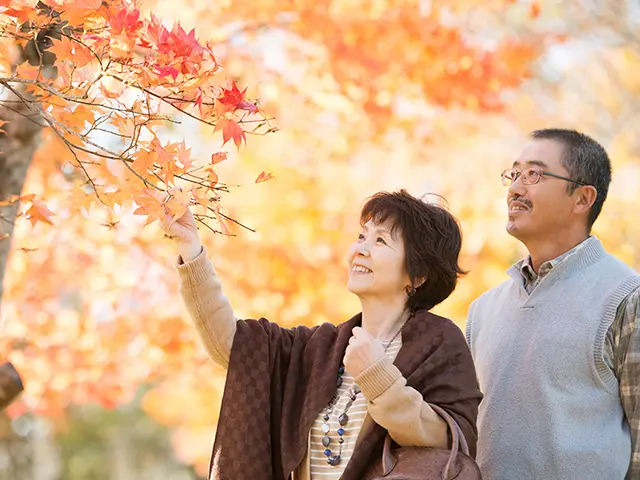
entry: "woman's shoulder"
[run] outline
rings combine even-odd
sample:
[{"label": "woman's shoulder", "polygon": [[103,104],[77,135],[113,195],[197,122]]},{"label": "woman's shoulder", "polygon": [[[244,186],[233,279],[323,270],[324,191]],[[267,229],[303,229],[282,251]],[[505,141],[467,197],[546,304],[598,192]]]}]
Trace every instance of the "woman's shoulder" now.
[{"label": "woman's shoulder", "polygon": [[426,310],[417,310],[413,315],[413,320],[407,325],[410,326],[418,332],[432,336],[436,334],[446,335],[455,339],[459,339],[466,344],[465,336],[462,330],[455,322],[448,318],[438,315]]}]

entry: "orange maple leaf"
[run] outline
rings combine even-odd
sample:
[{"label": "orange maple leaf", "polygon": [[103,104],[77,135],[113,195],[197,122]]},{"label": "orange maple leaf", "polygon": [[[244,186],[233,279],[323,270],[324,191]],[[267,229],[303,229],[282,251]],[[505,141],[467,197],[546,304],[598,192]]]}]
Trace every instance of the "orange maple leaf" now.
[{"label": "orange maple leaf", "polygon": [[275,179],[275,178],[271,173],[267,174],[264,171],[260,173],[255,182],[256,183],[266,182],[267,181],[271,179]]},{"label": "orange maple leaf", "polygon": [[217,174],[211,167],[208,168],[204,170],[209,173],[208,179],[209,183],[210,181],[211,187],[213,187],[218,183],[219,179],[218,175]]},{"label": "orange maple leaf", "polygon": [[138,173],[146,174],[148,172],[153,171],[154,165],[158,158],[157,154],[153,151],[144,150],[140,150],[135,154],[132,166]]},{"label": "orange maple leaf", "polygon": [[222,151],[224,152],[217,152],[212,154],[211,157],[211,165],[215,165],[227,159],[228,155],[228,152]]},{"label": "orange maple leaf", "polygon": [[34,80],[39,76],[40,70],[38,66],[32,66],[25,62],[21,64],[16,66],[15,71],[15,76],[21,78],[21,79]]},{"label": "orange maple leaf", "polygon": [[39,200],[34,200],[31,206],[25,213],[27,219],[31,221],[32,226],[35,226],[38,221],[43,222],[53,226],[54,224],[49,218],[55,214],[49,210],[44,202]]},{"label": "orange maple leaf", "polygon": [[165,204],[167,214],[171,216],[170,224],[171,224],[183,216],[190,204],[192,199],[192,191],[176,187],[175,187],[168,190],[169,196]]},{"label": "orange maple leaf", "polygon": [[239,148],[243,139],[246,144],[246,136],[244,131],[238,123],[231,119],[225,118],[221,118],[217,123],[214,132],[222,129],[223,139],[223,145],[227,143],[232,138],[235,144]]},{"label": "orange maple leaf", "polygon": [[540,15],[541,11],[541,7],[539,3],[537,2],[533,2],[530,6],[530,10],[529,14],[532,19],[536,18]]},{"label": "orange maple leaf", "polygon": [[150,224],[157,220],[161,222],[164,225],[170,225],[171,219],[167,214],[165,206],[165,201],[166,195],[162,192],[155,190],[156,189],[144,188],[134,199],[135,203],[140,206],[133,212],[136,215],[147,215],[148,217],[145,226]]},{"label": "orange maple leaf", "polygon": [[123,88],[120,92],[113,92],[109,90],[101,83],[100,86],[101,93],[107,98],[113,99],[117,98],[121,96],[123,92]]},{"label": "orange maple leaf", "polygon": [[90,17],[94,16],[102,5],[102,0],[70,0],[63,3],[62,8],[61,18],[69,22],[69,24],[74,26],[79,25],[83,25]]},{"label": "orange maple leaf", "polygon": [[0,206],[6,206],[11,205],[17,202],[33,202],[37,195],[33,194],[26,194],[21,196],[15,195],[11,195],[7,200],[1,201],[0,202]]},{"label": "orange maple leaf", "polygon": [[223,220],[223,218],[220,213],[221,207],[219,204],[214,207],[214,211],[219,224],[223,234],[225,235],[229,235],[231,233]]},{"label": "orange maple leaf", "polygon": [[183,166],[182,170],[186,172],[186,171],[190,170],[193,166],[194,161],[191,157],[191,148],[187,148],[184,139],[181,143],[177,144],[176,151],[176,158]]},{"label": "orange maple leaf", "polygon": [[84,46],[64,36],[59,40],[53,39],[53,45],[46,50],[56,55],[57,61],[67,60],[77,67],[83,67],[96,58],[92,55],[92,53]]}]

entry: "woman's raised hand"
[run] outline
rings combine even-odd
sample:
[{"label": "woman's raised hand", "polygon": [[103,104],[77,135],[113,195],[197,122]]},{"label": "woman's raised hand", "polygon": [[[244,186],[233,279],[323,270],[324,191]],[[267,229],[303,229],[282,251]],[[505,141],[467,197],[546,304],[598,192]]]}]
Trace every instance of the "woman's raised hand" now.
[{"label": "woman's raised hand", "polygon": [[202,252],[202,245],[197,228],[197,224],[191,209],[187,208],[182,216],[169,223],[161,222],[162,227],[168,236],[175,241],[183,261],[187,262],[197,257]]}]

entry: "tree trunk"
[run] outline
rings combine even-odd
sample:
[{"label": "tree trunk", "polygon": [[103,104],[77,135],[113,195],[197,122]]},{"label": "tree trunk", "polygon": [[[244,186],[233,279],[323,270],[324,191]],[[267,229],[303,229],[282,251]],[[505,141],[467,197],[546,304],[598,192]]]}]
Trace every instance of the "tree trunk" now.
[{"label": "tree trunk", "polygon": [[[8,200],[12,195],[20,195],[23,187],[29,165],[38,146],[42,128],[38,118],[26,105],[16,102],[12,102],[13,98],[8,98],[8,104],[14,111],[5,108],[0,110],[0,119],[8,123],[4,124],[3,129],[6,133],[0,133],[0,202]],[[5,237],[0,243],[0,306],[3,292],[3,282],[9,253],[16,215],[19,207],[17,203],[6,206],[0,206],[0,238]]]},{"label": "tree trunk", "polygon": [[[8,200],[14,195],[20,195],[25,181],[28,169],[34,154],[38,146],[42,127],[37,116],[30,111],[28,106],[18,102],[10,102],[15,98],[11,95],[3,99],[11,109],[7,108],[0,109],[0,120],[7,122],[3,126],[4,133],[0,133],[0,202]],[[1,316],[1,307],[4,279],[19,202],[0,207],[0,332],[4,321]],[[0,411],[12,402],[23,389],[22,382],[18,373],[10,363],[6,362],[0,368]]]}]

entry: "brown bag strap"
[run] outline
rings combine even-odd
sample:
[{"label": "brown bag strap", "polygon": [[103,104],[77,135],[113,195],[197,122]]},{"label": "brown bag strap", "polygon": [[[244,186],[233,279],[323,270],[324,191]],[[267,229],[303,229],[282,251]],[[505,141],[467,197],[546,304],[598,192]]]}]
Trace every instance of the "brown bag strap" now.
[{"label": "brown bag strap", "polygon": [[[434,404],[429,404],[434,411],[446,422],[451,433],[452,441],[451,452],[449,458],[442,474],[442,480],[451,480],[457,475],[455,463],[459,449],[468,456],[469,453],[468,444],[456,421],[442,408]],[[397,461],[392,452],[392,440],[389,434],[387,434],[385,440],[383,448],[382,459],[383,475],[388,475],[393,469]]]}]

